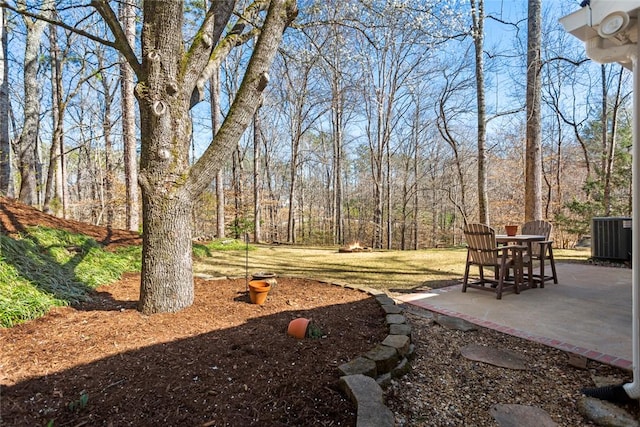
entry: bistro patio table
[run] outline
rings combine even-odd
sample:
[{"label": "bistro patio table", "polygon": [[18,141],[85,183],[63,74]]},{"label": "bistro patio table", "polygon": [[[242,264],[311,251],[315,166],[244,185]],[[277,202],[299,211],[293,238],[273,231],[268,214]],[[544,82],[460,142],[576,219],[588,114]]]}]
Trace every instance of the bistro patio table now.
[{"label": "bistro patio table", "polygon": [[532,260],[531,262],[532,247],[533,243],[539,241],[545,241],[546,237],[542,235],[515,235],[511,236],[502,234],[500,235],[496,235],[496,243],[503,244],[514,243],[518,245],[526,245],[527,249],[527,254],[529,254],[529,259],[527,263],[528,273],[528,288],[536,288],[538,279],[534,278]]}]

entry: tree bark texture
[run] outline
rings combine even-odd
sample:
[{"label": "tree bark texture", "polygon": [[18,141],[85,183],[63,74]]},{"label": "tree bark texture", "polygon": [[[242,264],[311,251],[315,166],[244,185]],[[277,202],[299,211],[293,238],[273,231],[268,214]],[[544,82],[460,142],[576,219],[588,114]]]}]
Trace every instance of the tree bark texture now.
[{"label": "tree bark texture", "polygon": [[[612,210],[612,179],[618,135],[618,117],[621,107],[621,101],[622,79],[623,68],[620,66],[618,71],[616,91],[613,97],[613,103],[610,121],[612,126],[607,139],[607,130],[609,121],[607,107],[608,96],[607,95],[606,84],[603,84],[603,142],[603,175],[603,196],[604,214],[610,217]],[[603,72],[603,81],[606,76]]]},{"label": "tree bark texture", "polygon": [[[135,121],[134,76],[132,68],[123,57],[120,66],[122,117],[123,142],[126,197],[126,213],[127,229],[134,231],[139,231],[139,202],[136,125]],[[135,5],[134,0],[121,0],[120,5],[120,18],[125,36],[129,44],[133,46],[135,42]]]},{"label": "tree bark texture", "polygon": [[261,178],[260,162],[261,158],[260,153],[260,134],[261,130],[260,121],[260,108],[258,108],[254,116],[253,129],[253,175],[254,197],[254,242],[258,243],[262,240],[261,217]]},{"label": "tree bark texture", "polygon": [[[216,202],[216,220],[217,238],[224,238],[226,233],[225,210],[224,175],[221,167],[217,172],[215,180]],[[211,118],[212,127],[215,136],[221,125],[220,88],[220,78],[219,71],[215,71],[209,80],[210,86]]]},{"label": "tree bark texture", "polygon": [[[37,78],[38,64],[38,56],[40,48],[42,35],[47,24],[45,21],[33,20],[28,17],[24,17],[24,22],[27,29],[24,56],[24,121],[22,131],[17,146],[17,154],[18,166],[21,178],[21,184],[19,194],[19,201],[29,205],[34,205],[38,203],[37,189],[38,185],[38,166],[37,144],[40,108],[39,97],[39,86]],[[51,0],[47,0],[42,7],[44,15],[49,16],[54,2]]]},{"label": "tree bark texture", "polygon": [[342,180],[342,168],[343,124],[343,105],[344,101],[340,84],[338,74],[334,72],[332,82],[332,123],[333,145],[333,166],[332,171],[333,175],[332,180],[333,183],[332,214],[334,226],[333,239],[334,244],[344,244],[344,232],[342,207],[343,203]]},{"label": "tree bark texture", "polygon": [[165,198],[164,194],[152,194],[143,190],[143,220],[144,224],[142,278],[138,308],[142,313],[175,312],[187,307],[193,303],[194,297],[192,270],[192,248],[190,232],[191,228],[191,217],[193,202],[187,199]]},{"label": "tree bark texture", "polygon": [[10,108],[9,85],[8,48],[8,44],[6,18],[4,9],[0,9],[0,195],[7,196],[13,196],[12,192],[11,177],[11,143],[9,133],[9,114]]},{"label": "tree bark texture", "polygon": [[56,26],[50,25],[49,39],[50,43],[51,65],[52,106],[53,126],[53,135],[50,149],[49,164],[45,188],[43,212],[59,216],[64,216],[64,177],[62,176],[64,123],[64,109],[62,95],[62,68],[60,62],[60,51],[57,39]]},{"label": "tree bark texture", "polygon": [[541,118],[541,79],[540,75],[541,63],[541,0],[530,0],[528,4],[528,31],[527,56],[526,121],[526,155],[525,188],[525,221],[538,220],[542,219],[542,201],[541,197],[542,181]]},{"label": "tree bark texture", "polygon": [[486,224],[490,224],[487,189],[486,152],[486,108],[485,95],[483,46],[484,44],[484,0],[471,0],[473,28],[473,36],[475,51],[475,71],[477,91],[476,90],[477,108],[477,136],[478,158],[478,177],[477,181],[478,191],[478,213],[480,222]]}]

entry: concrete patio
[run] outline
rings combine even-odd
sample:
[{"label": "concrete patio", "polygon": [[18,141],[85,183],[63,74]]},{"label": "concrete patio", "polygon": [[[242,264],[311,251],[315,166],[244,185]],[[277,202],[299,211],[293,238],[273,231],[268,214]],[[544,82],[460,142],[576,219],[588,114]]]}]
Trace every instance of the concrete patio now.
[{"label": "concrete patio", "polygon": [[631,269],[577,264],[559,264],[557,268],[559,283],[547,282],[544,288],[527,289],[519,294],[505,293],[501,300],[497,300],[494,293],[471,289],[462,294],[460,285],[425,292],[408,294],[397,297],[400,301],[435,312],[464,319],[476,324],[581,355],[591,359],[626,369],[632,369],[632,302]]}]

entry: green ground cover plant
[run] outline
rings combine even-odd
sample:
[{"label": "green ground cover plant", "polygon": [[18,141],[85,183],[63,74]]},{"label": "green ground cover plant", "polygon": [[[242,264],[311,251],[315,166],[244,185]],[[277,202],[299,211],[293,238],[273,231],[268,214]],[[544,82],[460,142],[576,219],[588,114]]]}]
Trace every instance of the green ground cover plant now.
[{"label": "green ground cover plant", "polygon": [[87,300],[90,291],[95,287],[117,281],[125,271],[140,271],[141,247],[120,248],[113,252],[105,251],[97,242],[86,236],[43,227],[32,227],[16,239],[4,235],[0,236],[0,326],[7,327],[41,316],[54,306],[69,305]]}]

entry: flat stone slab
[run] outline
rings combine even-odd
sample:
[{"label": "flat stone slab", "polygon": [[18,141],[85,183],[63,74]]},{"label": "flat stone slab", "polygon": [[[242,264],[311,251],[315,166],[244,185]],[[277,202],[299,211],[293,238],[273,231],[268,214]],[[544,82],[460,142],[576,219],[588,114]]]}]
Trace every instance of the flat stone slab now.
[{"label": "flat stone slab", "polygon": [[588,365],[588,359],[584,356],[573,353],[569,353],[568,358],[568,364],[578,369],[583,369],[583,370],[587,369]]},{"label": "flat stone slab", "polygon": [[394,324],[401,324],[406,323],[406,317],[400,314],[387,314],[385,319],[387,324],[389,325]]},{"label": "flat stone slab", "polygon": [[386,295],[380,295],[376,296],[376,300],[377,300],[379,304],[384,305],[394,305],[396,304],[394,300]]},{"label": "flat stone slab", "polygon": [[555,423],[547,412],[538,407],[524,405],[510,404],[497,404],[490,408],[490,413],[500,427],[557,427],[557,423]]},{"label": "flat stone slab", "polygon": [[583,397],[578,403],[579,410],[584,416],[600,426],[607,427],[640,427],[640,422],[632,417],[628,412],[612,403],[591,397]]},{"label": "flat stone slab", "polygon": [[395,422],[394,415],[392,411],[382,404],[369,404],[358,407],[357,416],[356,427],[395,427]]},{"label": "flat stone slab", "polygon": [[411,342],[408,336],[404,335],[388,335],[382,342],[381,344],[386,346],[395,348],[400,356],[405,356],[409,351],[409,347]]},{"label": "flat stone slab", "polygon": [[358,357],[346,363],[339,366],[338,368],[343,376],[360,374],[374,378],[377,376],[377,371],[376,364],[373,360],[363,357]]},{"label": "flat stone slab", "polygon": [[359,407],[363,404],[383,404],[383,390],[373,378],[359,374],[341,377],[339,382],[342,390],[346,393],[349,398],[353,402]]},{"label": "flat stone slab", "polygon": [[372,378],[359,374],[355,375],[344,376],[340,378],[340,386],[345,393],[357,407],[357,416],[356,427],[394,427],[394,416],[392,411],[384,405],[382,387]]},{"label": "flat stone slab", "polygon": [[395,367],[399,361],[399,356],[397,351],[395,348],[379,344],[377,346],[367,352],[363,356],[374,361],[376,365],[378,375],[390,372]]},{"label": "flat stone slab", "polygon": [[400,306],[396,305],[382,304],[384,305],[380,305],[385,312],[385,314],[400,314],[404,311],[403,310]]},{"label": "flat stone slab", "polygon": [[400,335],[411,336],[411,326],[408,324],[391,324],[389,327],[389,334],[394,335]]},{"label": "flat stone slab", "polygon": [[443,315],[439,315],[435,317],[434,321],[444,327],[449,329],[458,330],[465,332],[477,330],[477,326],[465,320],[448,316]]},{"label": "flat stone slab", "polygon": [[516,370],[527,370],[526,359],[517,353],[509,350],[499,349],[494,348],[477,344],[470,344],[461,349],[461,354],[466,358],[472,360],[490,364],[496,366]]}]

